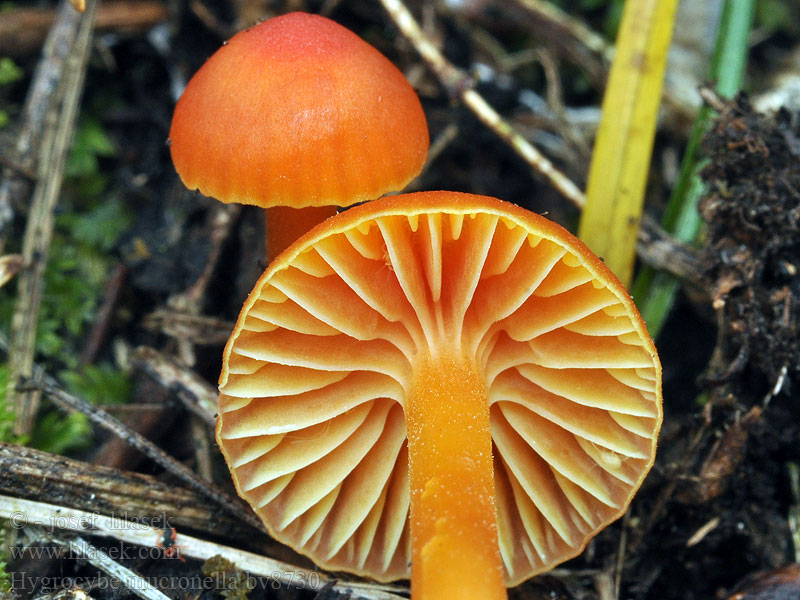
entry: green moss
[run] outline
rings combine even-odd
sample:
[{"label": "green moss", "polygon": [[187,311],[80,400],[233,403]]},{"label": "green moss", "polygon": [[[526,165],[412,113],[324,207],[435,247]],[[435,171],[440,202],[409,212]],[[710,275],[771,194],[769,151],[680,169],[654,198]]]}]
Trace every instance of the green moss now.
[{"label": "green moss", "polygon": [[10,574],[6,570],[7,563],[3,560],[0,560],[0,594],[11,594],[12,590],[12,583]]},{"label": "green moss", "polygon": [[[108,191],[109,177],[102,171],[117,151],[98,117],[83,115],[80,120],[69,156],[63,193],[59,205],[51,247],[45,271],[43,293],[37,322],[36,345],[36,360],[50,372],[59,372],[59,378],[69,391],[95,404],[125,403],[130,397],[131,386],[126,375],[109,364],[91,365],[79,369],[80,356],[88,333],[96,317],[101,298],[115,260],[113,252],[121,235],[132,223],[132,215],[121,199]],[[85,416],[78,414],[65,415],[60,410],[44,408],[29,441],[34,447],[60,454],[85,448],[91,441],[91,428]],[[16,300],[15,286],[13,282],[0,290],[0,321],[8,331]],[[0,440],[10,440],[13,416],[3,402],[0,406]],[[2,81],[2,63],[0,59],[0,81]],[[0,377],[7,372],[3,366]]]},{"label": "green moss", "polygon": [[10,57],[0,57],[0,85],[6,85],[20,80],[24,76],[24,72]]},{"label": "green moss", "polygon": [[205,576],[214,578],[217,584],[217,589],[222,596],[228,600],[247,600],[254,586],[253,579],[236,567],[234,563],[218,555],[207,560],[202,567],[202,572]]}]

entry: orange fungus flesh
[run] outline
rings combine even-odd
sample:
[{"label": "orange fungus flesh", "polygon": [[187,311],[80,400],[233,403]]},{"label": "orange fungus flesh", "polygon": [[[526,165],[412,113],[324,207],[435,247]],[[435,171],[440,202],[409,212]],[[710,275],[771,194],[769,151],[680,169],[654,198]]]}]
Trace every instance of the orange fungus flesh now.
[{"label": "orange fungus flesh", "polygon": [[217,437],[238,489],[274,536],[329,569],[349,571],[383,581],[411,576],[414,598],[503,598],[502,582],[510,586],[578,554],[591,537],[622,514],[653,463],[661,417],[661,369],[654,346],[626,290],[598,258],[563,228],[543,218],[496,199],[449,192],[430,192],[389,197],[340,213],[303,236],[273,261],[248,298],[226,349],[221,377]]},{"label": "orange fungus flesh", "polygon": [[424,114],[414,90],[391,62],[352,32],[324,17],[301,13],[290,13],[261,23],[239,33],[215,53],[192,78],[176,106],[170,132],[171,152],[175,167],[186,186],[225,202],[252,204],[264,207],[283,205],[298,207],[330,205],[348,206],[404,187],[421,169],[427,153],[428,135]]},{"label": "orange fungus flesh", "polygon": [[326,219],[336,214],[337,210],[336,206],[313,206],[301,208],[294,208],[286,206],[279,206],[273,207],[266,211],[265,223],[267,254],[266,260],[269,264],[276,256],[303,234]]},{"label": "orange fungus flesh", "polygon": [[474,361],[452,351],[453,346],[438,349],[441,355],[419,357],[415,362],[406,415],[410,463],[412,558],[412,591],[415,599],[454,598],[484,600],[506,598],[495,518],[494,491],[488,396]]}]

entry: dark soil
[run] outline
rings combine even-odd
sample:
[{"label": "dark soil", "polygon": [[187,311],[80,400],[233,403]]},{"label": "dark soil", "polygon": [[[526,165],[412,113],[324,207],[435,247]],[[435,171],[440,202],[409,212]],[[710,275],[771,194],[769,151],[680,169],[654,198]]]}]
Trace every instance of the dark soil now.
[{"label": "dark soil", "polygon": [[[795,395],[800,364],[800,113],[757,114],[743,95],[723,106],[703,146],[709,162],[702,173],[709,192],[699,207],[707,228],[701,252],[706,290],[690,289],[681,297],[657,343],[664,368],[665,416],[657,461],[625,518],[600,533],[583,555],[510,591],[511,599],[612,599],[601,591],[620,577],[619,599],[691,600],[728,597],[746,575],[791,565],[796,559],[787,515],[799,500],[790,491],[789,463],[800,464],[800,402]],[[162,31],[167,46],[158,51],[147,33],[112,32],[98,38],[86,86],[84,108],[100,120],[120,152],[100,161],[113,189],[136,214],[135,223],[112,251],[126,274],[113,321],[104,333],[100,356],[111,359],[115,340],[167,350],[177,349],[176,339],[157,327],[144,327],[144,318],[197,280],[211,253],[209,214],[216,201],[185,191],[172,167],[166,141],[175,100],[173,93],[236,28],[236,7],[248,2],[169,2],[170,19]],[[577,213],[551,188],[530,173],[529,167],[442,89],[376,2],[325,3],[330,17],[367,38],[412,78],[422,98],[433,140],[454,123],[459,132],[413,186],[418,189],[449,189],[501,197],[543,214],[574,230]],[[245,207],[221,247],[221,257],[202,304],[202,314],[230,324],[264,266],[261,212]],[[484,33],[510,50],[537,43],[499,2],[494,9],[472,14],[436,14],[436,30],[450,59],[465,69],[493,59],[478,42]],[[519,100],[524,89],[547,95],[546,71],[535,63],[507,74],[495,69],[477,88],[502,113],[522,128],[536,120]],[[149,556],[122,561],[145,576],[183,577],[181,585],[164,591],[172,598],[211,599],[218,595],[200,584],[201,563]],[[584,150],[591,147],[591,136],[566,135],[562,121],[545,119],[534,126],[557,139],[558,167],[582,187],[588,168]],[[554,45],[546,48],[558,70],[565,105],[598,106],[602,94]],[[661,169],[666,157],[685,144],[686,130],[669,123],[658,137],[648,206],[656,218],[671,184]],[[27,558],[8,565],[10,570],[64,582],[70,577],[91,578],[99,573],[80,559],[37,561]],[[174,403],[168,424],[147,433],[167,451],[191,465],[191,435],[184,410]],[[800,575],[790,570],[777,577],[755,579],[739,599],[800,599]],[[250,598],[331,599],[343,597],[329,590],[318,593],[276,586],[263,579]],[[195,370],[212,384],[217,380],[222,344],[197,345]],[[261,2],[277,14],[291,8],[319,12],[322,2]],[[789,44],[785,36],[761,42],[761,54],[781,53]],[[86,587],[97,600],[132,597],[128,591]],[[138,372],[136,402],[150,401],[152,381]],[[138,457],[120,467],[157,475],[161,469]],[[4,99],[20,103],[26,89],[22,82]],[[37,56],[17,57],[30,76]],[[224,543],[252,548],[252,540],[226,539]],[[216,466],[219,484],[228,485],[224,467]],[[16,226],[21,233],[25,214],[21,205]],[[408,2],[418,17],[423,3]],[[598,14],[584,16],[599,28]],[[19,597],[34,597],[24,585]],[[280,558],[306,563],[288,553]]]},{"label": "dark soil", "polygon": [[712,282],[714,308],[719,311],[722,326],[719,350],[714,367],[723,367],[721,371],[708,374],[709,379],[740,387],[745,380],[776,381],[782,371],[792,378],[797,372],[800,349],[796,343],[800,316],[800,282],[796,277],[800,260],[800,171],[800,115],[783,110],[774,115],[765,116],[754,112],[743,94],[725,106],[706,141],[706,151],[712,162],[701,173],[708,186],[708,193],[700,205],[701,216],[708,225],[705,253],[706,275]]}]

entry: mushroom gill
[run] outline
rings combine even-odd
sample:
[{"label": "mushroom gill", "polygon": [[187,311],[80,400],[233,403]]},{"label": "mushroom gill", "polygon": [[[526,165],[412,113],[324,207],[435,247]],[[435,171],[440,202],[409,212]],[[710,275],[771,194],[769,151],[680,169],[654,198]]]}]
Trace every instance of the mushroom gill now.
[{"label": "mushroom gill", "polygon": [[240,494],[251,504],[273,535],[328,569],[349,571],[383,581],[408,577],[413,563],[412,591],[430,597],[453,583],[439,572],[455,569],[457,580],[489,579],[512,585],[578,554],[595,533],[621,515],[652,464],[661,417],[661,371],[655,348],[629,296],[610,271],[573,236],[551,221],[495,199],[449,192],[430,192],[386,198],[342,213],[315,228],[277,258],[254,287],[227,346],[221,378],[217,436]]}]

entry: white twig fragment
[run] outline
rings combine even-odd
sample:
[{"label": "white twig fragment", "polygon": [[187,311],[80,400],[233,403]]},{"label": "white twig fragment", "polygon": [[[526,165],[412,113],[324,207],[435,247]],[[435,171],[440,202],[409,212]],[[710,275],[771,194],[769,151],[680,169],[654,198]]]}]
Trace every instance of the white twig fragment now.
[{"label": "white twig fragment", "polygon": [[[21,529],[29,525],[37,525],[49,530],[55,527],[88,535],[111,538],[132,544],[149,547],[154,546],[163,538],[164,530],[141,523],[56,505],[0,495],[0,518],[7,519],[12,529]],[[319,589],[333,580],[329,576],[252,553],[178,533],[174,539],[173,545],[178,548],[181,556],[205,561],[219,555],[233,563],[239,568],[256,576],[266,577],[287,585],[308,589]],[[368,600],[404,600],[389,590],[403,592],[403,588],[360,582],[344,582],[336,580],[331,587],[340,592]]]},{"label": "white twig fragment", "polygon": [[146,579],[115,561],[103,551],[93,546],[79,536],[71,539],[61,538],[37,528],[33,530],[27,530],[36,541],[42,541],[60,546],[69,550],[72,555],[81,557],[96,567],[117,580],[134,594],[145,600],[169,600],[169,597],[150,584]]}]

